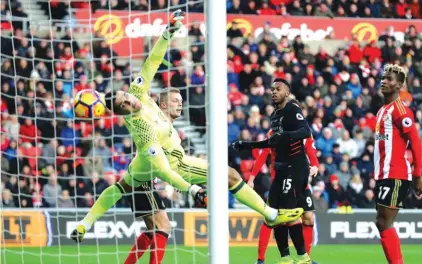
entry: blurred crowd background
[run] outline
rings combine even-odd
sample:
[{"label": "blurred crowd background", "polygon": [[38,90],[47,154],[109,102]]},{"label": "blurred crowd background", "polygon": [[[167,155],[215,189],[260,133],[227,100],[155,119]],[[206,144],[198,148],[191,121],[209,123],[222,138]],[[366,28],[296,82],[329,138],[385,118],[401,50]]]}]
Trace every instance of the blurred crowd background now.
[{"label": "blurred crowd background", "polygon": [[[26,21],[22,19],[10,22],[10,17],[28,17],[19,1],[1,1],[1,27],[13,32],[13,36],[1,34],[1,200],[4,207],[89,207],[100,193],[123,175],[134,154],[135,149],[122,118],[110,117],[91,122],[74,120],[71,97],[79,90],[89,88],[102,92],[121,90],[127,91],[133,74],[131,64],[117,64],[118,55],[102,39],[94,42],[79,42],[72,38],[70,31],[58,37],[53,30],[49,37],[42,37],[31,31],[24,31]],[[335,53],[330,54],[321,46],[317,52],[311,53],[310,48],[299,36],[292,40],[284,36],[279,39],[269,31],[269,23],[263,24],[264,30],[258,37],[244,36],[235,22],[227,29],[228,74],[228,145],[237,140],[263,140],[269,129],[269,117],[274,109],[271,103],[270,83],[274,77],[284,78],[291,83],[293,96],[300,101],[303,112],[311,127],[320,162],[319,173],[311,182],[317,211],[346,206],[357,208],[374,208],[373,152],[374,146],[375,114],[384,102],[378,86],[384,63],[398,63],[408,70],[408,79],[399,96],[415,112],[416,124],[421,132],[422,112],[422,89],[420,81],[422,74],[422,35],[412,25],[407,29],[404,42],[398,42],[388,28],[376,41],[361,43],[355,37],[339,46]],[[413,19],[420,18],[419,1],[358,0],[324,1],[234,1],[227,1],[227,11],[234,14],[339,16]],[[182,89],[186,107],[184,113],[200,134],[205,137],[205,97],[204,38],[197,23],[189,28],[189,36],[195,40],[188,50],[181,50],[174,42],[165,59],[173,66],[162,65],[155,81],[159,87],[177,87]],[[203,5],[190,1],[133,1],[100,0],[91,5],[72,1],[72,11],[80,8],[111,9],[149,10],[183,6],[188,12],[203,12]],[[259,150],[235,153],[229,147],[229,164],[238,170],[247,182]],[[167,207],[190,207],[190,200],[165,183],[158,183],[157,188]],[[51,1],[39,3],[45,12],[58,20],[73,16],[68,1]],[[270,184],[268,163],[261,170],[255,182],[257,192],[265,198]],[[422,208],[422,198],[412,190],[405,204],[406,208]],[[194,144],[181,133],[188,154],[206,157],[195,152]],[[128,206],[124,198],[117,206]],[[231,196],[229,207],[234,207],[235,201]]]}]

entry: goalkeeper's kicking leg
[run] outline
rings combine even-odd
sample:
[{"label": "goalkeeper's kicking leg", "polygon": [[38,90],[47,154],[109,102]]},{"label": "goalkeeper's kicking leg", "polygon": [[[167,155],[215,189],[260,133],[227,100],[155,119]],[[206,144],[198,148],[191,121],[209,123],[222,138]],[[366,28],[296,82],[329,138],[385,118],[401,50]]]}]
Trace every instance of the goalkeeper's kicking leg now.
[{"label": "goalkeeper's kicking leg", "polygon": [[229,167],[229,189],[236,199],[250,208],[254,210],[264,216],[268,226],[275,226],[284,223],[294,221],[299,218],[303,212],[303,208],[287,209],[276,209],[271,207],[267,205],[261,197],[251,188],[246,184],[235,169]]},{"label": "goalkeeper's kicking leg", "polygon": [[[228,186],[230,191],[238,201],[264,216],[268,226],[275,226],[281,223],[296,221],[303,214],[303,209],[299,208],[293,209],[285,209],[279,210],[268,206],[260,196],[251,188],[245,183],[239,174],[235,169],[228,167]],[[184,156],[180,162],[172,162],[173,169],[177,171],[185,180],[193,184],[200,184],[207,183],[208,179],[208,164],[207,160],[188,156]],[[169,153],[167,156],[169,160],[173,159],[173,153]],[[180,154],[174,156],[180,157]]]}]

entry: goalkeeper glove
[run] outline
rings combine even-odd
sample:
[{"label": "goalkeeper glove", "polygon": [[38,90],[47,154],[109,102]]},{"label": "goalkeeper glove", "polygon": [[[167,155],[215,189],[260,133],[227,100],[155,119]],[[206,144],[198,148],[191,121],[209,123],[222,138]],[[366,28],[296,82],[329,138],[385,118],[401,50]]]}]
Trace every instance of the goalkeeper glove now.
[{"label": "goalkeeper glove", "polygon": [[179,9],[171,14],[169,20],[169,22],[163,35],[165,37],[164,38],[168,39],[172,38],[174,33],[178,31],[183,25],[182,20],[184,19],[185,13]]},{"label": "goalkeeper glove", "polygon": [[208,200],[206,191],[199,186],[197,185],[191,185],[190,189],[189,187],[189,192],[192,196],[193,197],[195,202],[195,206],[206,208],[207,208],[207,206]]}]

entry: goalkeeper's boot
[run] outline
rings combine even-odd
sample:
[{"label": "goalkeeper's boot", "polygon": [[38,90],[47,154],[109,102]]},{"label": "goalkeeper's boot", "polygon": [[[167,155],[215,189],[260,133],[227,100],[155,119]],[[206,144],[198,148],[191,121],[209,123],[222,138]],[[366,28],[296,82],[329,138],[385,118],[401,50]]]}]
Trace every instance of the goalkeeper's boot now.
[{"label": "goalkeeper's boot", "polygon": [[312,261],[312,264],[320,264],[318,262]]},{"label": "goalkeeper's boot", "polygon": [[305,255],[298,255],[296,258],[296,262],[294,263],[299,264],[312,264],[312,260],[311,259],[307,253],[303,254]]},{"label": "goalkeeper's boot", "polygon": [[292,257],[290,256],[284,256],[286,257],[282,257],[280,261],[280,262],[277,263],[279,264],[295,264],[295,263]]},{"label": "goalkeeper's boot", "polygon": [[265,264],[263,260],[256,260],[258,261],[254,264]]},{"label": "goalkeeper's boot", "polygon": [[86,229],[84,225],[80,224],[72,231],[72,232],[70,236],[72,240],[73,240],[77,243],[81,243],[83,239],[86,232]]},{"label": "goalkeeper's boot", "polygon": [[270,227],[274,227],[284,223],[293,222],[300,218],[304,212],[303,208],[297,208],[293,209],[280,209],[279,208],[278,215],[275,220],[271,221],[267,219],[265,219],[265,223]]}]

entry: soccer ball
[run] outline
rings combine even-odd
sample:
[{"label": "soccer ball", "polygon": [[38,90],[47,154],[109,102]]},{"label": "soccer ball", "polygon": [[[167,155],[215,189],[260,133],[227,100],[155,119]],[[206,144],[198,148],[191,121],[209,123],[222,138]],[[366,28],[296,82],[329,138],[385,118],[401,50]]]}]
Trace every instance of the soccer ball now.
[{"label": "soccer ball", "polygon": [[74,112],[77,117],[86,118],[98,118],[104,116],[106,111],[106,107],[104,97],[94,90],[89,89],[85,89],[78,92],[74,99]]}]

